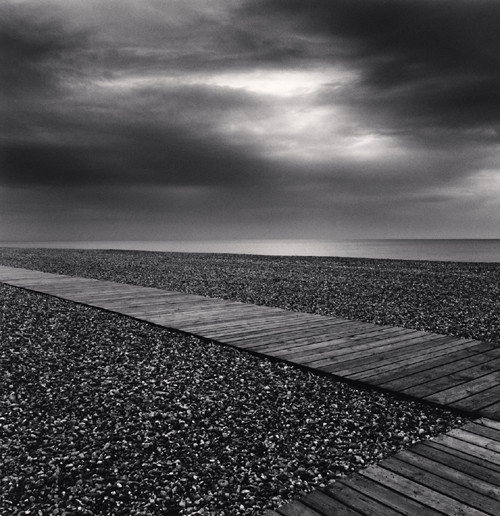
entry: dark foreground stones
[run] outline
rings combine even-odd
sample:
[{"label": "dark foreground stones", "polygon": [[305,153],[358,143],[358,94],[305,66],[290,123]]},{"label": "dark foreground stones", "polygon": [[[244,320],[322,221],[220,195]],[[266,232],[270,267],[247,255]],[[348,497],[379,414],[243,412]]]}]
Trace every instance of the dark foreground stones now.
[{"label": "dark foreground stones", "polygon": [[[277,363],[262,360],[230,348],[179,335],[134,320],[0,284],[0,498],[0,515],[226,515],[259,515],[265,508],[278,506],[304,491],[326,484],[339,475],[355,471],[417,441],[445,431],[465,422],[446,411],[356,388]],[[153,278],[165,273],[150,269]],[[94,272],[104,269],[103,264],[95,264]]]}]

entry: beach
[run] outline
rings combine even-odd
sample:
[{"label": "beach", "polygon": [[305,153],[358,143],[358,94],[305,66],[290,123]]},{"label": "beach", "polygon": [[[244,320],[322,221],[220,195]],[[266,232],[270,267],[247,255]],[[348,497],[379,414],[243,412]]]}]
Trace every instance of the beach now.
[{"label": "beach", "polygon": [[[47,514],[80,514],[257,515],[338,477],[376,462],[398,450],[464,423],[465,419],[447,411],[373,391],[360,389],[283,364],[254,357],[230,348],[172,332],[117,315],[1,285],[2,309],[1,343],[2,451],[4,457],[0,504],[1,514]],[[0,249],[1,264],[160,288],[264,305],[499,342],[500,324],[498,320],[500,265],[386,260],[80,250],[4,249]]]}]

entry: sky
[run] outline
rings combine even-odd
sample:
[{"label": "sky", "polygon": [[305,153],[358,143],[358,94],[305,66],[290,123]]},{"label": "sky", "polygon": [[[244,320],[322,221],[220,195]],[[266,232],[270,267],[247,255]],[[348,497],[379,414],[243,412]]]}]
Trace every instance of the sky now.
[{"label": "sky", "polygon": [[3,0],[0,5],[0,240],[142,240],[416,238],[500,238],[500,1],[491,0],[148,0]]}]

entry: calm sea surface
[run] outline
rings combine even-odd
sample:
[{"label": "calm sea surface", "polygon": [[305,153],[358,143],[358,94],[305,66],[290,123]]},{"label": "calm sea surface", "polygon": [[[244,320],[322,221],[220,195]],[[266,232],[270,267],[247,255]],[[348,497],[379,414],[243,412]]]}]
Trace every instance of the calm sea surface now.
[{"label": "calm sea surface", "polygon": [[400,240],[392,239],[390,240],[344,240],[338,241],[316,240],[260,240],[183,242],[179,241],[82,241],[66,242],[1,242],[0,246],[7,247],[81,248],[86,249],[120,249],[179,252],[225,253],[298,256],[321,256],[344,257],[378,258],[472,262],[500,262],[500,239]]}]

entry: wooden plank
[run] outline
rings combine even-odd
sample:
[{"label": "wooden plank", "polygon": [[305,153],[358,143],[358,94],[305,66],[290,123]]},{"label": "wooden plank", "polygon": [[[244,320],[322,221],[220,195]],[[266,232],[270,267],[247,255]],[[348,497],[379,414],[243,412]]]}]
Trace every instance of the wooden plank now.
[{"label": "wooden plank", "polygon": [[496,371],[458,385],[454,385],[450,388],[421,397],[426,400],[445,405],[449,405],[461,399],[485,390],[496,384],[500,381],[500,371]]},{"label": "wooden plank", "polygon": [[[426,375],[427,381],[418,385],[411,385],[405,388],[403,383],[399,382],[396,384],[403,388],[399,392],[422,398],[445,389],[451,389],[500,369],[500,358],[492,359],[488,360],[487,357],[477,364],[467,364],[467,361],[473,362],[473,359],[467,359],[464,363],[463,361],[458,365],[459,369],[454,371],[452,365],[448,368],[441,368],[440,371],[444,370],[444,374],[440,374],[438,377],[432,378],[432,373]],[[386,388],[391,388],[391,384],[385,384]],[[496,352],[500,352],[500,347]],[[433,373],[436,377],[436,372]]]},{"label": "wooden plank", "polygon": [[476,422],[471,422],[461,427],[461,429],[465,431],[474,433],[481,436],[488,438],[495,441],[500,442],[500,432],[496,429],[486,426]]},{"label": "wooden plank", "polygon": [[[317,349],[327,346],[332,342],[335,342],[337,349],[346,348],[353,349],[353,347],[360,346],[370,342],[372,346],[377,346],[377,339],[381,339],[389,334],[388,333],[376,332],[371,332],[367,334],[363,334],[363,338],[354,337],[350,336],[342,337],[342,333],[329,331],[314,337],[318,340],[313,341],[309,338],[294,338],[286,342],[286,345],[273,344],[275,343],[262,345],[262,352],[272,351],[276,350],[278,352],[275,356],[282,354],[300,353],[306,351]],[[392,332],[391,335],[393,335],[398,332]]]},{"label": "wooden plank", "polygon": [[229,316],[228,312],[237,313],[242,313],[244,309],[240,307],[222,307],[216,302],[204,301],[195,306],[182,304],[167,299],[162,303],[155,304],[148,306],[142,306],[138,307],[130,306],[110,306],[106,305],[107,309],[118,312],[132,314],[135,318],[140,318],[145,315],[167,315],[173,319],[174,318],[180,322],[185,321],[189,321],[196,317],[200,319],[204,317],[213,317],[225,313]]},{"label": "wooden plank", "polygon": [[[282,314],[279,312],[268,311],[254,305],[242,305],[238,311],[236,306],[226,314],[222,313],[219,316],[208,322],[202,320],[192,324],[193,331],[215,331],[226,328],[228,323],[231,323],[232,327],[243,326],[247,324],[255,322],[257,324],[263,320],[272,318]],[[244,318],[237,316],[240,312]]]},{"label": "wooden plank", "polygon": [[[477,494],[491,499],[497,502],[498,507],[500,510],[500,487],[491,482],[491,476],[488,480],[478,478],[472,475],[467,471],[456,469],[449,464],[445,464],[428,457],[414,453],[413,449],[410,451],[405,451],[398,453],[395,457],[397,460],[402,461],[409,465],[420,469],[429,474],[435,475],[446,480],[470,490]],[[488,510],[484,507],[479,507],[483,510]]]},{"label": "wooden plank", "polygon": [[[114,296],[111,298],[98,300],[102,303],[106,303],[109,308],[137,308],[153,306],[152,307],[160,304],[167,303],[173,306],[186,306],[180,302],[182,294],[164,292],[160,291],[156,293],[141,293],[132,291],[131,293],[125,292],[125,295]],[[203,303],[205,300],[191,300],[188,305],[193,307],[193,309]],[[230,306],[227,302],[225,306]],[[219,300],[211,300],[215,302]]]},{"label": "wooden plank", "polygon": [[[351,365],[344,375],[352,379],[365,382],[371,385],[377,385],[378,375],[388,371],[394,371],[394,368],[400,367],[403,368],[408,365],[423,364],[437,358],[453,355],[468,348],[477,345],[477,341],[466,341],[452,337],[444,337],[438,341],[432,342],[431,345],[421,345],[417,348],[411,348],[401,349],[402,353],[395,353],[385,357],[376,364],[361,360]],[[437,348],[433,344],[438,344]]]},{"label": "wooden plank", "polygon": [[449,433],[448,434],[444,434],[434,438],[431,441],[448,447],[478,458],[483,461],[491,463],[496,466],[500,466],[500,455],[497,451],[488,449],[483,446],[464,440]]},{"label": "wooden plank", "polygon": [[499,431],[500,431],[500,421],[496,421],[486,418],[481,418],[474,421],[475,423],[480,424],[487,427],[495,429]]},{"label": "wooden plank", "polygon": [[444,364],[437,368],[436,367],[418,373],[410,374],[402,378],[377,384],[387,389],[404,390],[432,382],[438,381],[438,377],[457,378],[466,371],[468,375],[474,372],[474,367],[487,367],[492,368],[492,360],[500,360],[500,347],[492,349],[489,353],[481,353],[458,360]]},{"label": "wooden plank", "polygon": [[315,316],[319,322],[323,321],[326,326],[331,326],[333,332],[342,332],[342,333],[355,335],[355,334],[373,330],[372,329],[372,326],[362,322],[356,321],[347,321],[321,316]]},{"label": "wooden plank", "polygon": [[[321,327],[330,328],[333,333],[337,327],[341,331],[349,332],[358,331],[362,331],[363,327],[362,325],[357,323],[354,321],[350,321],[346,323],[342,322],[340,323],[336,321],[330,321],[326,317],[324,321],[323,318],[317,321],[317,324],[309,323],[309,327]],[[222,336],[225,340],[230,339],[237,339],[243,344],[245,340],[251,339],[251,336],[241,338],[237,335],[224,335]],[[289,322],[293,324],[291,319]],[[282,329],[286,331],[286,327]],[[301,322],[299,318],[299,325]]]},{"label": "wooden plank", "polygon": [[492,484],[500,488],[500,471],[495,471],[485,466],[485,462],[481,461],[475,462],[471,460],[471,456],[464,458],[464,454],[459,453],[455,450],[449,449],[446,450],[438,448],[439,445],[435,443],[435,447],[430,445],[431,441],[426,441],[411,447],[411,452],[418,455],[425,457],[441,464],[472,476],[476,478]]},{"label": "wooden plank", "polygon": [[[229,331],[238,331],[239,328],[248,328],[253,326],[257,327],[266,324],[266,322],[282,320],[284,314],[280,313],[272,313],[268,314],[259,310],[238,306],[229,306],[222,310],[215,311],[210,309],[195,312],[196,318],[190,325],[193,331],[215,332],[217,328],[223,328]],[[183,322],[184,319],[193,321],[193,313],[186,312],[178,317],[179,321]]]},{"label": "wooden plank", "polygon": [[319,361],[327,357],[340,356],[347,357],[372,355],[372,353],[377,353],[382,349],[391,349],[400,342],[399,338],[406,335],[407,333],[388,338],[386,334],[377,335],[363,339],[345,339],[337,342],[335,349],[319,350],[314,354],[314,350],[304,349],[300,352],[286,355],[286,359],[292,361],[300,361],[300,363],[308,363],[304,360],[307,358],[309,363]]},{"label": "wooden plank", "polygon": [[112,302],[106,299],[100,300],[94,300],[93,304],[111,311],[122,312],[130,312],[135,311],[138,315],[152,311],[156,311],[167,308],[173,310],[177,306],[182,306],[177,301],[176,297],[164,294],[160,296],[155,296],[154,298],[150,298],[149,302],[145,301],[138,301],[134,303],[131,299],[127,298],[123,300],[121,296],[116,296]]},{"label": "wooden plank", "polygon": [[446,435],[453,437],[474,445],[482,447],[490,451],[500,454],[500,442],[495,439],[490,439],[492,438],[482,436],[468,431],[464,427],[462,428],[454,429],[447,433]]},{"label": "wooden plank", "polygon": [[452,406],[461,410],[478,413],[481,413],[483,409],[500,401],[500,385],[495,385],[490,388],[473,395],[461,399],[457,401],[453,402]]},{"label": "wooden plank", "polygon": [[458,351],[453,349],[442,354],[431,357],[428,357],[423,360],[418,356],[408,359],[405,365],[397,363],[393,365],[389,364],[376,369],[358,373],[357,379],[375,377],[370,379],[370,384],[375,385],[383,385],[394,380],[420,373],[455,362],[459,360],[487,353],[492,350],[498,349],[497,346],[491,343],[483,343],[475,340],[473,344]]},{"label": "wooden plank", "polygon": [[332,330],[335,328],[331,325],[322,324],[315,326],[309,326],[294,328],[290,327],[288,331],[283,331],[278,334],[274,332],[267,334],[262,333],[258,335],[252,335],[252,339],[223,339],[228,342],[237,341],[238,345],[244,348],[251,348],[258,351],[263,350],[281,349],[290,343],[297,342],[302,343],[307,340],[315,338],[319,341],[323,341],[330,340],[336,336],[342,334]]},{"label": "wooden plank", "polygon": [[301,502],[297,500],[292,502],[277,509],[277,513],[282,516],[324,516],[324,514],[318,512],[309,507]]},{"label": "wooden plank", "polygon": [[305,504],[323,515],[348,516],[360,516],[361,513],[332,498],[320,491],[313,491],[300,500]]},{"label": "wooden plank", "polygon": [[437,491],[411,479],[387,469],[375,466],[364,469],[358,472],[363,476],[377,482],[406,496],[411,499],[437,510],[448,516],[486,516],[487,513],[476,509],[453,498]]},{"label": "wooden plank", "polygon": [[269,342],[253,343],[249,347],[254,350],[262,350],[263,353],[274,350],[279,351],[287,349],[293,351],[310,346],[311,348],[324,345],[324,344],[333,340],[337,342],[346,342],[350,339],[342,336],[342,332],[332,331],[332,326],[324,326],[322,331],[311,335],[302,335],[299,333],[295,333],[285,340],[281,341],[272,340]]},{"label": "wooden plank", "polygon": [[292,338],[297,338],[305,336],[320,335],[328,328],[336,324],[326,321],[319,321],[315,324],[307,324],[299,320],[295,323],[291,322],[285,315],[283,319],[273,321],[269,324],[264,324],[258,328],[239,329],[233,333],[221,335],[221,332],[207,333],[213,337],[228,343],[237,342],[239,346],[243,347],[249,343],[252,347],[266,343],[282,341],[286,341]]},{"label": "wooden plank", "polygon": [[345,360],[328,363],[316,364],[317,367],[324,371],[346,376],[347,378],[357,379],[360,372],[391,364],[399,364],[403,365],[413,358],[419,357],[422,359],[431,358],[441,352],[446,352],[451,349],[456,349],[463,346],[463,342],[458,342],[453,337],[427,338],[423,343],[420,338],[404,341],[397,349],[383,350],[375,356],[371,357],[366,357],[354,358],[349,357]]},{"label": "wooden plank", "polygon": [[362,491],[357,491],[351,487],[351,482],[345,483],[336,482],[335,484],[321,490],[328,496],[350,508],[355,510],[362,514],[378,514],[386,516],[401,516],[401,512],[384,503],[384,500],[376,499],[372,498]]},{"label": "wooden plank", "polygon": [[364,366],[370,364],[371,367],[377,366],[386,359],[394,360],[395,357],[407,357],[420,353],[424,350],[434,349],[440,345],[447,338],[431,334],[427,337],[420,337],[415,339],[402,337],[403,340],[393,339],[389,342],[379,341],[380,345],[373,349],[369,352],[365,351],[350,353],[346,353],[335,358],[335,361],[321,359],[310,363],[309,367],[321,368],[334,363],[336,367],[335,373],[348,376],[357,371],[360,364]]},{"label": "wooden plank", "polygon": [[[312,333],[311,335],[306,328],[302,334],[296,334],[293,338],[294,340],[305,337],[316,335],[326,340],[338,339],[342,338],[347,339],[346,342],[351,342],[353,334],[354,336],[359,330],[360,334],[366,330],[361,327],[349,324],[343,325],[344,324],[336,326],[332,325],[328,330],[326,338],[322,331]],[[289,342],[292,340],[287,336],[283,335],[283,337],[277,340],[275,335],[259,338],[258,340],[254,339],[248,341],[238,339],[238,345],[244,347],[251,347],[255,350],[257,347],[266,348],[271,344],[276,345],[281,342]]]},{"label": "wooden plank", "polygon": [[404,477],[427,487],[433,491],[449,497],[461,503],[467,511],[466,514],[471,514],[475,511],[479,511],[493,516],[497,516],[500,511],[500,503],[497,501],[463,485],[464,481],[459,485],[454,482],[401,460],[400,461],[399,455],[383,460],[382,467]]},{"label": "wooden plank", "polygon": [[[334,489],[336,485],[340,483],[348,486],[352,489],[359,493],[363,493],[375,500],[379,500],[396,511],[405,516],[442,516],[442,513],[431,508],[389,488],[359,474],[355,474],[345,479],[336,480],[334,484],[324,489],[328,492],[330,489]],[[380,512],[381,516],[384,515],[384,512]]]},{"label": "wooden plank", "polygon": [[185,304],[176,302],[172,302],[165,298],[165,301],[148,305],[134,306],[128,303],[123,306],[119,305],[111,306],[107,305],[109,309],[120,312],[133,314],[139,317],[144,314],[157,313],[167,313],[173,317],[180,319],[185,319],[189,317],[197,316],[201,317],[207,314],[213,315],[216,314],[227,313],[228,308],[220,305],[218,302],[205,300],[190,304]]},{"label": "wooden plank", "polygon": [[276,313],[267,315],[265,312],[260,318],[247,321],[245,320],[235,321],[235,325],[228,327],[223,320],[217,322],[216,324],[203,326],[203,331],[210,332],[214,335],[219,334],[220,338],[229,339],[246,332],[249,334],[258,333],[262,330],[279,328],[283,331],[289,329],[295,329],[305,326],[313,328],[331,323],[327,320],[312,320],[308,318],[297,317],[294,321],[290,319],[290,315],[286,312],[278,312]]},{"label": "wooden plank", "polygon": [[[270,334],[281,333],[289,321],[287,314],[278,314],[271,318],[251,320],[246,326],[246,333],[254,335],[265,334]],[[201,333],[208,338],[216,338],[223,342],[230,342],[233,338],[220,337],[220,331],[212,331],[200,328],[193,328],[191,322],[197,317],[185,318],[177,322],[173,316],[166,319],[170,323],[176,322],[183,325],[185,329],[189,328],[194,333]],[[233,325],[228,325],[227,333],[234,331],[236,336],[245,331],[245,324],[240,318],[240,321],[235,321]],[[302,323],[298,323],[288,328],[293,332],[295,328],[302,327]]]},{"label": "wooden plank", "polygon": [[496,403],[480,409],[479,414],[498,420],[500,420],[500,402]]}]

